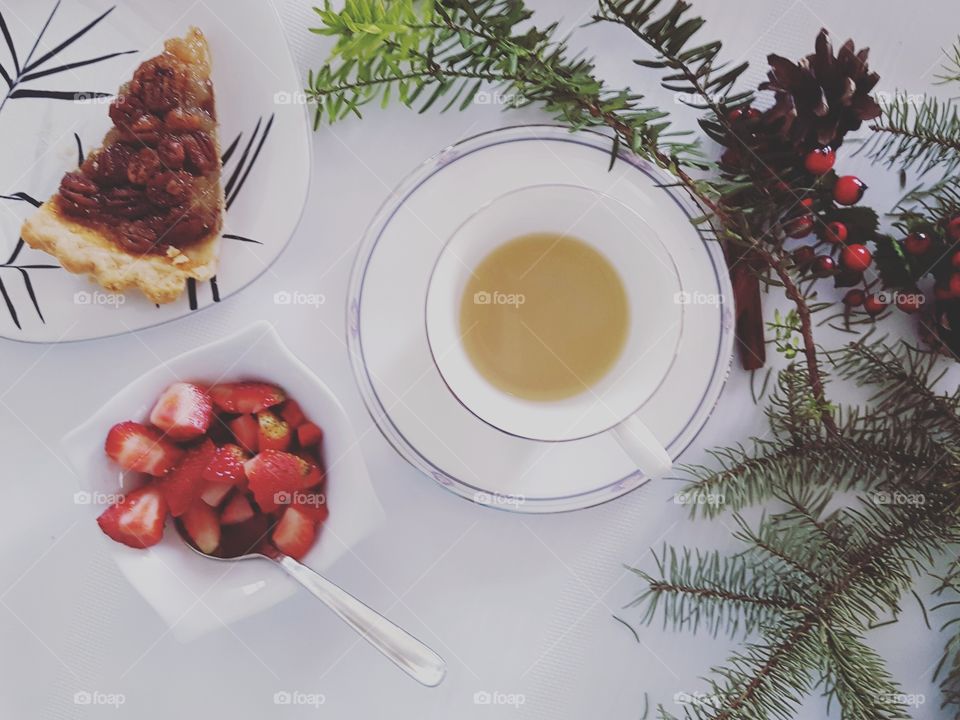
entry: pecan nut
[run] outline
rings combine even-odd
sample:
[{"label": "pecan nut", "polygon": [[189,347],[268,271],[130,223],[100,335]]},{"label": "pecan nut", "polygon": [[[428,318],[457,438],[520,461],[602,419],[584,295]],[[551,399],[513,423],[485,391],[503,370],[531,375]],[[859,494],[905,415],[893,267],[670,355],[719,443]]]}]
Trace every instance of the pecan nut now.
[{"label": "pecan nut", "polygon": [[99,207],[98,188],[94,182],[79,172],[67,172],[61,180],[59,191],[61,197],[65,202],[66,209],[70,214],[79,215],[88,215]]},{"label": "pecan nut", "polygon": [[122,246],[129,251],[138,254],[162,252],[164,246],[160,245],[158,234],[152,223],[142,220],[122,223],[117,229],[118,237]]},{"label": "pecan nut", "polygon": [[158,173],[162,171],[162,164],[158,152],[151,148],[144,148],[139,151],[130,161],[127,167],[126,176],[130,183],[141,186],[146,186],[151,178]]},{"label": "pecan nut", "polygon": [[110,105],[109,111],[109,115],[115,126],[121,130],[125,130],[131,126],[141,118],[148,113],[139,97],[130,93],[122,93],[117,96]]},{"label": "pecan nut", "polygon": [[133,152],[128,146],[120,144],[114,144],[102,149],[91,153],[80,167],[83,173],[101,187],[110,187],[127,182],[127,167]]},{"label": "pecan nut", "polygon": [[157,152],[161,163],[168,169],[173,170],[178,170],[183,167],[186,157],[186,151],[183,143],[181,139],[175,136],[169,136],[161,140],[157,148]]},{"label": "pecan nut", "polygon": [[216,145],[213,139],[209,134],[202,132],[196,132],[182,138],[186,154],[186,168],[197,174],[205,174],[216,170],[219,163]]},{"label": "pecan nut", "polygon": [[180,104],[187,94],[188,79],[182,65],[173,58],[165,56],[158,56],[142,64],[135,73],[130,86],[131,90],[141,98],[145,107],[152,112],[163,113]]},{"label": "pecan nut", "polygon": [[152,207],[143,190],[130,187],[116,187],[108,189],[104,194],[103,199],[104,210],[118,217],[130,219],[140,218],[150,213]]},{"label": "pecan nut", "polygon": [[147,196],[155,204],[162,207],[173,207],[188,201],[193,187],[191,175],[183,171],[164,171],[153,176],[147,186]]}]

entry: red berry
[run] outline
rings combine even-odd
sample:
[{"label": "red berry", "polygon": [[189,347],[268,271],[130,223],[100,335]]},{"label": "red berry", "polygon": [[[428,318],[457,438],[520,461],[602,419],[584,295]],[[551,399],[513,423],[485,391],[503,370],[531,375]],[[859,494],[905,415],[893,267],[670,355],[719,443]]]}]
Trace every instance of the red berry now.
[{"label": "red berry", "polygon": [[803,198],[800,202],[801,206],[807,209],[812,209],[814,202],[813,198],[806,197],[808,198]]},{"label": "red berry", "polygon": [[799,268],[804,269],[808,267],[815,259],[816,255],[812,247],[808,246],[803,246],[793,252],[793,259],[795,263]]},{"label": "red berry", "polygon": [[911,255],[918,256],[924,255],[931,249],[933,242],[932,238],[928,234],[921,232],[916,232],[908,235],[904,240],[904,248],[907,253]]},{"label": "red berry", "polygon": [[815,175],[822,175],[828,172],[833,168],[836,158],[834,150],[828,146],[824,146],[813,150],[808,153],[804,160],[804,165],[808,172]]},{"label": "red berry", "polygon": [[937,301],[948,301],[953,299],[954,295],[948,285],[937,284],[934,290],[934,294]]},{"label": "red berry", "polygon": [[728,148],[721,154],[721,163],[730,167],[736,167],[740,165],[741,159],[741,154],[736,148]]},{"label": "red berry", "polygon": [[738,121],[742,118],[744,114],[744,110],[741,108],[734,108],[728,112],[727,116],[728,122],[734,123]]},{"label": "red berry", "polygon": [[863,306],[865,310],[869,315],[874,316],[878,315],[884,311],[887,306],[887,302],[881,295],[875,294],[870,294],[864,299]]},{"label": "red berry", "polygon": [[951,274],[948,287],[951,293],[954,297],[960,297],[960,272]]},{"label": "red berry", "polygon": [[839,178],[834,186],[833,193],[834,200],[838,203],[844,205],[854,205],[861,199],[867,187],[857,176],[847,175]]},{"label": "red berry", "polygon": [[824,278],[834,274],[837,268],[837,263],[833,258],[827,255],[821,255],[816,257],[813,266],[813,272],[816,277]]},{"label": "red berry", "polygon": [[747,120],[753,121],[759,119],[761,114],[758,110],[752,107],[748,107],[745,112]]},{"label": "red berry", "polygon": [[907,293],[897,293],[895,301],[896,307],[905,313],[910,314],[918,312],[925,300],[925,296],[917,289]]},{"label": "red berry", "polygon": [[833,221],[827,224],[822,231],[822,239],[835,244],[841,244],[845,242],[848,236],[848,232],[845,223]]},{"label": "red berry", "polygon": [[865,302],[866,295],[863,290],[857,289],[851,289],[844,295],[843,302],[849,307],[856,307],[861,305]]},{"label": "red berry", "polygon": [[843,249],[841,256],[841,260],[844,266],[849,269],[861,272],[865,271],[870,265],[872,261],[872,255],[867,247],[862,244],[852,244]]},{"label": "red berry", "polygon": [[960,215],[957,215],[948,222],[947,229],[948,238],[955,242],[960,242]]},{"label": "red berry", "polygon": [[954,268],[960,270],[960,251],[956,251],[953,255],[951,259],[951,263]]},{"label": "red berry", "polygon": [[785,231],[790,238],[802,238],[808,236],[812,231],[814,226],[813,217],[809,215],[805,215],[789,220],[785,227]]}]

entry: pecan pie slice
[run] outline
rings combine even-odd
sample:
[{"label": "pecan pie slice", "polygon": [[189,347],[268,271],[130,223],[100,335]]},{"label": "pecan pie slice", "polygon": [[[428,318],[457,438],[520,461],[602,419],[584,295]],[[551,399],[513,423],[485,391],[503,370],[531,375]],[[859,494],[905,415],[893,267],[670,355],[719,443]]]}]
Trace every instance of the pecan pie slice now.
[{"label": "pecan pie slice", "polygon": [[154,303],[174,302],[182,293],[188,278],[207,280],[216,273],[224,200],[221,184],[221,164],[208,44],[200,30],[192,27],[184,38],[166,40],[164,52],[140,65],[130,82],[124,84],[108,110],[113,125],[100,148],[91,151],[78,170],[64,174],[57,193],[24,222],[21,235],[30,246],[53,254],[69,272],[85,274],[108,290],[119,291],[136,286]]}]

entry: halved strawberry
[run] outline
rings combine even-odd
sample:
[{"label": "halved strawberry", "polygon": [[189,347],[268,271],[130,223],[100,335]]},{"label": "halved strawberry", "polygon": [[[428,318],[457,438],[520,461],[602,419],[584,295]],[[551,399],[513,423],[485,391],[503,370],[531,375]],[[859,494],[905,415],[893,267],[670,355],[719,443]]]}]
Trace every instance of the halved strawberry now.
[{"label": "halved strawberry", "polygon": [[159,432],[142,424],[131,421],[126,421],[113,426],[109,432],[105,444],[105,453],[124,468],[157,476],[163,476],[180,461],[183,451],[164,439]]},{"label": "halved strawberry", "polygon": [[193,505],[182,517],[183,527],[198,549],[203,553],[210,554],[216,550],[220,543],[220,525],[215,511],[207,504],[200,502]]},{"label": "halved strawberry", "polygon": [[318,525],[323,523],[329,517],[329,512],[325,495],[317,491],[307,491],[309,492],[299,493],[295,496],[295,501],[292,506],[296,508],[308,516]]},{"label": "halved strawberry", "polygon": [[243,449],[231,442],[217,448],[211,461],[203,473],[203,479],[209,482],[240,486],[245,484],[246,480],[243,464],[249,457]]},{"label": "halved strawberry", "polygon": [[289,399],[284,404],[280,411],[281,416],[292,428],[296,428],[306,422],[306,418],[299,404],[294,399]]},{"label": "halved strawberry", "polygon": [[244,494],[238,494],[226,504],[221,513],[219,522],[223,525],[231,525],[241,523],[250,519],[254,516],[255,512],[250,502]]},{"label": "halved strawberry", "polygon": [[323,441],[323,430],[317,425],[311,422],[306,422],[297,428],[298,441],[301,447],[306,448],[317,447]]},{"label": "halved strawberry", "polygon": [[262,411],[256,414],[258,425],[258,447],[260,451],[269,450],[285,450],[289,447],[291,439],[291,430],[289,424],[270,411]]},{"label": "halved strawberry", "polygon": [[171,385],[160,395],[150,414],[149,420],[155,426],[166,433],[169,438],[176,440],[189,440],[203,435],[209,428],[213,414],[211,397],[202,387],[189,383],[179,382]]},{"label": "halved strawberry", "polygon": [[254,414],[273,406],[282,403],[285,399],[285,395],[282,390],[272,385],[256,382],[241,382],[216,385],[210,389],[210,394],[215,405],[226,412],[246,414]]},{"label": "halved strawberry", "polygon": [[114,540],[134,548],[145,548],[156,544],[162,539],[164,523],[168,509],[161,492],[155,487],[147,485],[126,495],[124,499],[106,509],[97,519],[98,524],[104,533]]},{"label": "halved strawberry", "polygon": [[217,482],[206,482],[202,484],[199,497],[205,503],[211,507],[219,507],[228,494],[231,492],[233,486],[225,483]]},{"label": "halved strawberry", "polygon": [[178,517],[184,514],[189,508],[195,504],[203,488],[203,473],[215,455],[216,448],[209,439],[205,439],[202,443],[188,450],[178,465],[165,477],[157,481],[156,485],[162,492],[172,515]]},{"label": "halved strawberry", "polygon": [[272,450],[265,450],[245,463],[244,467],[249,483],[249,487],[260,509],[265,512],[271,512],[277,509],[279,505],[290,502],[293,492],[304,490],[318,484],[322,479],[322,474],[318,467],[290,453]]},{"label": "halved strawberry", "polygon": [[229,426],[235,437],[239,445],[244,449],[252,453],[256,453],[258,449],[259,427],[256,419],[251,415],[242,415],[230,421]]},{"label": "halved strawberry", "polygon": [[274,529],[272,535],[273,544],[282,552],[295,559],[300,559],[307,553],[312,546],[316,538],[316,525],[308,515],[297,508],[292,506],[286,508],[279,522]]}]

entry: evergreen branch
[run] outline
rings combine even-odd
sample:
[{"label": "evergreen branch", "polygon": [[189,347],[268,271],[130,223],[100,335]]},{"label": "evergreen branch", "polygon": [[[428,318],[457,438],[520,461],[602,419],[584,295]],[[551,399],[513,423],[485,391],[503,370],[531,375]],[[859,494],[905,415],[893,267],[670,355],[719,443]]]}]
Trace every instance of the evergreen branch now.
[{"label": "evergreen branch", "polygon": [[676,630],[687,629],[695,631],[703,624],[714,636],[722,629],[731,636],[741,632],[746,635],[769,623],[782,620],[784,613],[799,612],[804,609],[795,596],[783,591],[770,575],[752,574],[744,557],[723,558],[716,552],[703,554],[685,549],[679,553],[673,548],[664,547],[656,561],[663,578],[658,579],[637,568],[629,568],[647,583],[647,589],[629,605],[645,604],[645,612],[641,622],[649,623],[661,609],[664,625]]},{"label": "evergreen branch", "polygon": [[882,104],[882,116],[870,126],[874,133],[862,149],[872,161],[881,163],[889,168],[898,167],[904,170],[915,170],[922,175],[934,169],[947,176],[960,166],[960,114],[955,103],[928,96],[918,103],[915,97],[904,93],[898,93]]}]

